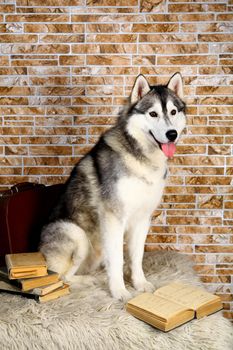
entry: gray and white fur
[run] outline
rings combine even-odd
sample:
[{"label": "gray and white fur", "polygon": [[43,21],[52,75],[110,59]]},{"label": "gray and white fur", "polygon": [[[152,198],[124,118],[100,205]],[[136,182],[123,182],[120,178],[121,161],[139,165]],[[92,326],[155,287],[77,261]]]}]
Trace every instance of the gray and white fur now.
[{"label": "gray and white fur", "polygon": [[65,186],[65,190],[53,211],[48,224],[43,228],[41,236],[40,250],[46,257],[49,269],[56,271],[66,280],[73,281],[76,273],[90,273],[103,263],[107,270],[110,290],[113,297],[122,300],[130,299],[130,293],[126,290],[123,277],[123,245],[126,240],[131,264],[132,284],[138,291],[152,291],[155,287],[146,280],[142,267],[145,240],[150,224],[151,215],[160,202],[164,187],[167,171],[167,159],[175,153],[175,146],[185,126],[185,104],[182,100],[183,96],[183,88],[181,75],[177,72],[169,81],[167,85],[150,86],[145,77],[140,74],[136,79],[129,99],[129,103],[120,113],[117,123],[100,137],[97,143],[75,166]]}]

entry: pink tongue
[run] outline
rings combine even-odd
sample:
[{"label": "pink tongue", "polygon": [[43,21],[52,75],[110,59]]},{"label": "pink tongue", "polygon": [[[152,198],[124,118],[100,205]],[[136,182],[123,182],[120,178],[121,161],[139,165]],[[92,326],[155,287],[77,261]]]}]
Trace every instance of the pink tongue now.
[{"label": "pink tongue", "polygon": [[174,155],[176,148],[175,144],[173,143],[168,143],[164,144],[161,144],[162,150],[166,156],[170,158],[171,157]]}]

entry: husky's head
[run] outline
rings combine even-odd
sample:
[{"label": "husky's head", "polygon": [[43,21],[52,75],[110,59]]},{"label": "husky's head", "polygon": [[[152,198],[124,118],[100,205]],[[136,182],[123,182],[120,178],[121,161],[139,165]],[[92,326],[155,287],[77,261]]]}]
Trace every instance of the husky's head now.
[{"label": "husky's head", "polygon": [[183,89],[182,78],[179,72],[172,76],[167,85],[150,86],[146,79],[143,75],[139,75],[136,79],[130,97],[130,109],[127,130],[141,145],[146,143],[151,146],[156,147],[164,153],[166,157],[172,157],[176,148],[175,144],[176,144],[185,125],[186,120],[185,113],[185,104],[182,100],[183,96]]}]

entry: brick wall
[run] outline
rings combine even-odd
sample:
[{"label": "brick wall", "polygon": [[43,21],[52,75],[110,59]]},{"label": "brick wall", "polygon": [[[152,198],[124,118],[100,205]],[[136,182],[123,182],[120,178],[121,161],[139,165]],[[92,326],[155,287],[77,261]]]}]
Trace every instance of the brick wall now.
[{"label": "brick wall", "polygon": [[233,1],[152,0],[141,1],[135,0],[0,0],[0,112],[0,189],[22,181],[32,181],[48,184],[54,184],[65,180],[74,164],[96,141],[99,135],[115,121],[119,109],[128,95],[134,79],[140,73],[144,73],[152,84],[166,82],[172,73],[180,71],[184,76],[186,101],[188,105],[188,125],[175,157],[170,162],[170,175],[161,206],[154,214],[146,250],[170,249],[189,254],[196,262],[196,270],[210,291],[219,293],[224,300],[225,316],[229,318],[233,316],[232,296],[230,287],[233,270],[233,193],[232,188],[233,158],[232,73],[232,39]]}]

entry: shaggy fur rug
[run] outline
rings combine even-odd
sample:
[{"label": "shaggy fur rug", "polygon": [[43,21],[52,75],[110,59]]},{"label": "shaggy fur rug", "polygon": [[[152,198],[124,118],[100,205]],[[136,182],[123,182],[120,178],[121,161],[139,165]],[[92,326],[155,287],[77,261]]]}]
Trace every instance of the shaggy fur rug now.
[{"label": "shaggy fur rug", "polygon": [[[60,299],[43,304],[38,304],[33,300],[29,300],[21,297],[4,294],[0,294],[0,349],[22,350],[26,349],[49,350],[61,349],[90,350],[129,350],[133,349],[180,350],[232,350],[233,340],[233,331],[231,323],[223,317],[221,311],[202,319],[189,322],[167,333],[162,332],[136,319],[125,311],[123,303],[115,300],[110,297],[107,285],[106,275],[104,271],[100,271],[95,274],[94,283],[81,286],[73,285],[71,294]],[[148,278],[156,287],[160,287],[172,281],[180,281],[189,282],[196,285],[202,285],[194,273],[190,261],[183,255],[172,252],[157,252],[152,254],[146,252],[144,260],[144,269]],[[135,291],[128,285],[129,290],[136,295]],[[128,273],[126,266],[126,278]]]}]

